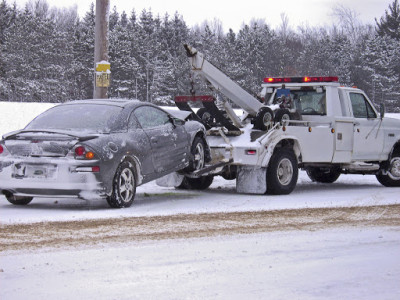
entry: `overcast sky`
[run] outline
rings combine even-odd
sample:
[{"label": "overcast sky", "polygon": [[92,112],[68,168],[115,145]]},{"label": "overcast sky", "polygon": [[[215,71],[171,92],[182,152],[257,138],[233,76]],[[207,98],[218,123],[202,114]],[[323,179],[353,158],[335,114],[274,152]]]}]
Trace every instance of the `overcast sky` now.
[{"label": "overcast sky", "polygon": [[[300,25],[321,26],[333,24],[334,20],[332,16],[332,8],[336,5],[340,4],[357,12],[359,19],[364,23],[374,23],[375,18],[380,19],[393,0],[286,0],[249,0],[245,1],[235,0],[228,1],[216,0],[186,1],[180,0],[157,0],[135,1],[130,0],[114,1],[110,0],[110,10],[116,5],[118,12],[126,11],[128,15],[134,8],[138,16],[142,10],[151,8],[154,15],[164,16],[167,11],[169,15],[173,15],[176,11],[183,17],[187,25],[191,26],[203,23],[204,20],[212,20],[216,18],[222,21],[225,32],[230,28],[237,32],[241,27],[243,23],[248,24],[251,19],[265,19],[266,23],[275,28],[281,24],[281,14],[285,13],[289,20],[289,25],[294,29]],[[50,6],[67,7],[77,5],[78,12],[82,17],[90,6],[93,0],[47,0]],[[16,0],[17,4],[22,8],[27,0]],[[10,4],[14,0],[8,0]]]}]

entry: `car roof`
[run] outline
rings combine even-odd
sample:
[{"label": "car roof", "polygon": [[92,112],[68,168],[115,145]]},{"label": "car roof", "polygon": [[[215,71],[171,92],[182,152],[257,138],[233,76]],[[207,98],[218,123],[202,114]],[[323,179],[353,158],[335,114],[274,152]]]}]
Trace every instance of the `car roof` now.
[{"label": "car roof", "polygon": [[122,107],[134,107],[142,105],[144,103],[138,100],[122,99],[87,99],[85,100],[79,100],[71,101],[63,103],[63,105],[70,105],[89,104],[108,105]]}]

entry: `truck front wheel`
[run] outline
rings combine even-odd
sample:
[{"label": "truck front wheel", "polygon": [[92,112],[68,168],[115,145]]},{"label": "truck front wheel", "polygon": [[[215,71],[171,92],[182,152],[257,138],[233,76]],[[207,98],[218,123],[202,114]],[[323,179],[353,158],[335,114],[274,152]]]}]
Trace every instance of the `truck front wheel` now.
[{"label": "truck front wheel", "polygon": [[298,175],[298,166],[296,157],[294,153],[291,149],[282,148],[277,150],[272,156],[267,169],[267,194],[278,195],[283,195],[290,194],[294,189],[297,183]]},{"label": "truck front wheel", "polygon": [[396,154],[398,155],[393,156],[389,162],[388,167],[383,170],[379,170],[381,171],[376,175],[377,180],[383,185],[387,187],[400,187],[400,153]]},{"label": "truck front wheel", "polygon": [[308,176],[313,182],[328,183],[332,183],[336,181],[339,177],[341,173],[340,174],[340,169],[336,168],[328,168],[310,167],[306,169],[306,171]]}]

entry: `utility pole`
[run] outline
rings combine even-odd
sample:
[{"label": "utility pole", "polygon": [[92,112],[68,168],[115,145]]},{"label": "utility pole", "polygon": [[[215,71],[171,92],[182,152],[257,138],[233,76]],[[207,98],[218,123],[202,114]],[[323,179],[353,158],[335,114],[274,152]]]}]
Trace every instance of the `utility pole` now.
[{"label": "utility pole", "polygon": [[108,42],[109,20],[109,16],[110,0],[96,0],[95,30],[95,50],[94,57],[95,77],[93,99],[103,99],[108,98],[107,94],[110,83],[110,65],[108,61]]}]

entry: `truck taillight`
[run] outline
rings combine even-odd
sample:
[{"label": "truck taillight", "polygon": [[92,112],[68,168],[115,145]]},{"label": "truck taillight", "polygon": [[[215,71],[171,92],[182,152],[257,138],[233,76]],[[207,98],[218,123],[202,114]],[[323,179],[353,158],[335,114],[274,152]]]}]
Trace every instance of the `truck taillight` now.
[{"label": "truck taillight", "polygon": [[338,82],[338,77],[334,76],[322,77],[312,77],[307,76],[303,77],[270,77],[264,78],[264,82],[267,83],[299,83],[318,82]]}]

